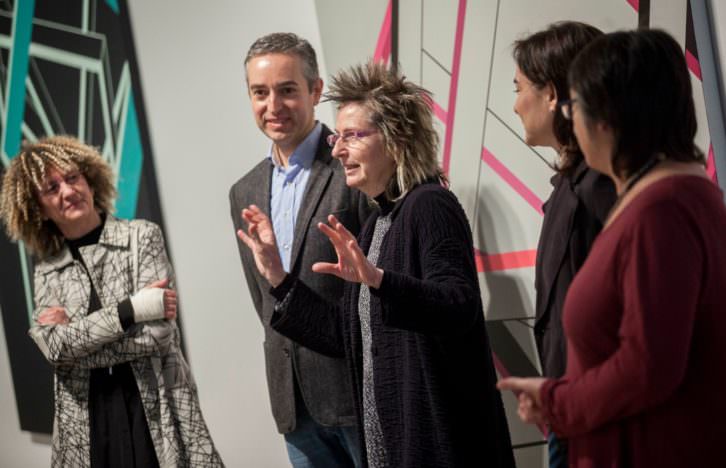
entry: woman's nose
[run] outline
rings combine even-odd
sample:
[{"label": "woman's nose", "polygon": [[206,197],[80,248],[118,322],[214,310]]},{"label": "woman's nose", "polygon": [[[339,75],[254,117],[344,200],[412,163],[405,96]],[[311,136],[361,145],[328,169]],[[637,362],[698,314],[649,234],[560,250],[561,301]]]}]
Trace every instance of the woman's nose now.
[{"label": "woman's nose", "polygon": [[338,159],[340,159],[342,155],[341,153],[343,152],[344,146],[341,142],[342,142],[342,138],[338,138],[335,143],[333,147],[331,152],[332,156]]}]

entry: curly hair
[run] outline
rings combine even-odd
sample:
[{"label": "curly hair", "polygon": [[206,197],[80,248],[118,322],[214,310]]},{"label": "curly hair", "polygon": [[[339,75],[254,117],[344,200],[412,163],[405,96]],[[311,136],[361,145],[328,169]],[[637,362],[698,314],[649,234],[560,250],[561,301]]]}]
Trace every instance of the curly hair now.
[{"label": "curly hair", "polygon": [[[551,25],[546,29],[514,42],[513,57],[519,69],[539,90],[550,84],[556,89],[558,100],[568,99],[569,91],[567,75],[570,65],[579,52],[593,40],[603,35],[602,31],[588,24],[574,21],[562,21]],[[562,147],[561,158],[556,168],[560,173],[571,174],[583,158],[573,131],[572,122],[562,116],[560,112],[555,112],[552,130],[557,140]]]},{"label": "curly hair", "polygon": [[400,199],[415,186],[428,180],[437,179],[443,186],[448,184],[447,178],[439,166],[437,155],[439,139],[433,126],[432,109],[432,100],[430,92],[408,80],[397,71],[389,69],[383,64],[370,61],[366,63],[353,66],[336,74],[332,79],[329,90],[324,96],[325,100],[337,103],[338,109],[350,103],[359,103],[370,111],[372,124],[380,131],[384,138],[386,152],[393,157],[396,165],[396,174],[387,185],[385,192],[386,197],[392,201]]},{"label": "curly hair", "polygon": [[54,255],[61,250],[64,239],[60,231],[52,221],[44,218],[38,198],[38,194],[49,170],[54,168],[63,173],[73,170],[79,170],[93,191],[95,208],[102,213],[112,213],[116,194],[112,170],[96,149],[70,136],[52,136],[41,139],[34,143],[24,143],[20,153],[12,160],[3,177],[0,198],[0,217],[4,222],[7,234],[11,239],[23,241],[31,252],[41,259]]}]

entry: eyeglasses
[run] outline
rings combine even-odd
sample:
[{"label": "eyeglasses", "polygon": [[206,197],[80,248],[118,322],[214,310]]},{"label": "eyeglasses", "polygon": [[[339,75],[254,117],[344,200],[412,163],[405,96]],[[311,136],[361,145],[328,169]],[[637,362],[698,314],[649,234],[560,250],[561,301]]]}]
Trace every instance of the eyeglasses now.
[{"label": "eyeglasses", "polygon": [[559,101],[557,105],[558,105],[563,116],[567,120],[572,120],[573,116],[573,104],[579,100],[575,98],[576,99],[570,99]]},{"label": "eyeglasses", "polygon": [[56,195],[60,190],[61,182],[62,182],[69,186],[74,186],[80,181],[81,177],[81,173],[78,171],[72,171],[62,176],[61,180],[54,179],[50,180],[41,188],[40,193],[41,197],[48,197]]},{"label": "eyeglasses", "polygon": [[330,147],[334,147],[339,139],[345,144],[355,141],[367,136],[374,134],[378,130],[364,130],[358,131],[350,130],[342,133],[343,134],[334,133],[328,136],[327,137],[327,142]]}]

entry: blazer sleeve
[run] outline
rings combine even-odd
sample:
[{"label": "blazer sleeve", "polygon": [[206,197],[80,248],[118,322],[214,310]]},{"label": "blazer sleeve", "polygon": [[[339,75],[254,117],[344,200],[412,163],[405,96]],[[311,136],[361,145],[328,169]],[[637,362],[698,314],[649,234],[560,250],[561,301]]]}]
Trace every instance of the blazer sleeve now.
[{"label": "blazer sleeve", "polygon": [[[177,332],[176,321],[159,320],[136,324],[125,332],[120,322],[116,304],[105,307],[73,320],[66,325],[37,325],[37,316],[47,307],[62,305],[64,301],[60,298],[54,297],[53,288],[48,276],[35,271],[35,295],[36,309],[33,315],[33,324],[28,333],[49,362],[54,365],[71,365],[83,368],[108,367],[154,354],[165,354],[171,345]],[[139,285],[145,285],[156,280],[168,278],[173,289],[173,273],[168,259],[159,227],[149,222],[150,229],[145,229],[139,240]]]},{"label": "blazer sleeve", "polygon": [[327,301],[294,276],[288,274],[283,283],[270,291],[277,301],[270,323],[274,330],[307,348],[330,357],[341,358],[345,357],[345,346],[343,336],[343,311],[340,306]]},{"label": "blazer sleeve", "polygon": [[446,335],[466,333],[483,312],[480,299],[473,253],[473,246],[467,219],[456,198],[448,191],[441,190],[422,193],[401,216],[407,236],[403,240],[407,254],[416,256],[418,260],[408,259],[403,261],[421,263],[422,278],[420,278],[394,271],[385,270],[380,289],[371,288],[371,294],[380,297],[384,324],[397,328],[437,335]]},{"label": "blazer sleeve", "polygon": [[677,209],[672,201],[651,207],[641,215],[638,225],[633,228],[632,239],[622,239],[630,244],[619,257],[618,283],[622,285],[622,300],[623,314],[618,334],[619,345],[616,351],[603,362],[589,369],[577,379],[548,380],[541,390],[544,414],[556,433],[568,437],[592,431],[603,425],[653,408],[667,400],[676,390],[686,375],[693,329],[697,314],[702,270],[705,259],[705,249],[700,241],[698,225],[688,215],[685,208]]},{"label": "blazer sleeve", "polygon": [[236,234],[238,230],[245,228],[242,221],[241,212],[243,208],[239,203],[235,192],[236,185],[230,189],[229,195],[230,207],[230,212],[234,229],[235,237],[237,244],[244,274],[253,304],[261,320],[263,320],[262,308],[263,306],[263,291],[259,283],[255,265],[248,252],[248,247],[239,238]]}]

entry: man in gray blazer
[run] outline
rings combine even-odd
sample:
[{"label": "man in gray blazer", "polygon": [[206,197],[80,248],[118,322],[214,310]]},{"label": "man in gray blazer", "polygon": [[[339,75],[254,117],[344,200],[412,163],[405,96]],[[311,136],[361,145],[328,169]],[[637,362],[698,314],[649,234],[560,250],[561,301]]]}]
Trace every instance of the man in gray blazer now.
[{"label": "man in gray blazer", "polygon": [[[327,138],[331,130],[314,119],[314,108],[320,100],[323,84],[319,76],[315,52],[307,41],[290,33],[275,33],[260,38],[252,44],[245,60],[248,91],[257,125],[272,142],[268,156],[232,186],[230,193],[231,215],[236,230],[246,229],[240,210],[254,203],[272,219],[280,253],[286,271],[292,272],[323,297],[335,302],[342,296],[343,282],[331,275],[321,275],[311,272],[312,264],[318,261],[336,262],[337,258],[330,242],[316,227],[332,213],[356,235],[370,211],[366,195],[347,187],[342,166],[332,158]],[[273,415],[280,433],[284,434],[291,463],[295,467],[333,467],[360,466],[359,446],[355,420],[351,382],[345,360],[327,357],[300,346],[272,330],[269,325],[275,301],[269,293],[270,285],[258,272],[249,249],[239,240],[240,256],[251,296],[265,331],[264,349],[268,386]]]}]

